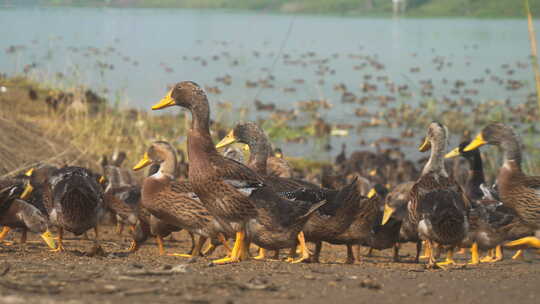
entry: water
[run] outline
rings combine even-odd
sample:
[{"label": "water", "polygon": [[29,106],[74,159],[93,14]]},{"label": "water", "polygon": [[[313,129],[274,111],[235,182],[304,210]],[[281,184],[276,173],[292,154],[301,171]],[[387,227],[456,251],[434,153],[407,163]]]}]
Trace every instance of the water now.
[{"label": "water", "polygon": [[[379,19],[281,15],[251,12],[202,11],[169,9],[56,8],[17,7],[0,9],[0,51],[13,46],[26,46],[14,53],[1,52],[0,71],[13,75],[22,73],[25,65],[34,62],[38,65],[28,73],[33,77],[57,84],[71,85],[83,83],[99,90],[107,87],[109,97],[135,107],[147,109],[166,93],[166,86],[182,80],[193,80],[200,84],[219,87],[221,94],[209,94],[211,102],[231,102],[234,108],[246,107],[250,110],[246,119],[266,118],[266,114],[253,109],[253,99],[276,103],[279,108],[295,110],[297,101],[326,98],[333,106],[330,110],[319,110],[319,115],[329,122],[358,124],[362,120],[354,115],[354,110],[365,106],[371,113],[380,110],[377,103],[371,102],[364,106],[341,103],[341,94],[332,88],[342,82],[357,96],[382,95],[396,97],[398,101],[414,105],[429,98],[421,95],[421,80],[431,80],[434,86],[433,98],[450,97],[467,97],[478,102],[493,99],[522,103],[533,90],[533,75],[529,65],[529,46],[526,20],[418,19]],[[352,129],[350,137],[332,137],[333,150],[328,153],[313,152],[313,143],[283,146],[288,155],[307,155],[327,158],[338,153],[340,142],[349,142],[353,148],[360,139],[371,140],[381,135],[381,129],[368,129],[359,135]],[[520,90],[507,90],[504,85],[489,80],[490,75],[520,81],[525,85]],[[245,81],[263,79],[273,75],[273,89],[246,88]],[[390,92],[385,84],[390,82],[396,85],[408,85],[412,96],[406,99],[395,92]],[[456,80],[463,80],[473,92],[451,93]],[[359,87],[365,82],[377,85],[377,91],[365,93]],[[229,86],[216,82],[215,78],[230,75],[233,82]],[[385,66],[378,70],[367,63],[366,57]],[[387,130],[382,135],[399,136],[400,130]],[[240,118],[239,113],[224,117],[233,121]],[[322,76],[316,73],[321,67],[329,69]],[[99,67],[99,63],[112,65],[113,69]],[[474,79],[484,79],[483,83],[472,84]],[[66,77],[56,78],[56,72],[62,72]],[[285,92],[284,88],[295,88],[294,92]],[[306,64],[289,64],[299,60]],[[293,82],[303,78],[303,83]]]}]

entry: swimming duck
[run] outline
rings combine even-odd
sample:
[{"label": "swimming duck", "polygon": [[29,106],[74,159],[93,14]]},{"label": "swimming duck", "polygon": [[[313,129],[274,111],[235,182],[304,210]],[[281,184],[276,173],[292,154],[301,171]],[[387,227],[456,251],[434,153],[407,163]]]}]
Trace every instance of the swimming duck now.
[{"label": "swimming duck", "polygon": [[94,228],[95,234],[95,249],[100,250],[98,227],[98,222],[104,211],[103,187],[99,182],[103,180],[102,176],[96,174],[85,168],[72,166],[62,168],[53,170],[36,170],[29,175],[38,183],[43,185],[43,203],[47,212],[49,220],[51,224],[58,227],[58,246],[54,251],[59,252],[64,251],[63,240],[63,234],[64,230],[70,231],[76,235],[82,234],[91,228]]},{"label": "swimming duck", "polygon": [[437,122],[429,124],[425,140],[419,149],[422,153],[431,149],[430,158],[424,167],[420,177],[413,186],[409,195],[408,211],[410,219],[417,231],[420,239],[425,240],[431,249],[435,244],[449,247],[446,262],[436,263],[433,252],[429,253],[428,268],[453,264],[453,248],[459,245],[466,235],[468,230],[467,211],[470,205],[460,186],[448,176],[444,166],[444,157],[447,145],[448,132],[445,126]]},{"label": "swimming duck", "polygon": [[[199,256],[203,245],[207,238],[214,239],[220,239],[227,246],[221,225],[210,215],[198,197],[193,191],[191,184],[187,181],[178,181],[175,177],[177,161],[174,149],[169,143],[162,141],[157,141],[152,143],[143,157],[133,169],[138,170],[150,165],[159,165],[158,171],[144,179],[142,186],[142,206],[148,210],[155,218],[151,225],[154,229],[153,233],[157,236],[159,248],[163,248],[162,239],[163,229],[172,230],[166,226],[179,227],[185,229],[200,236],[191,254],[169,254],[175,256],[190,257]],[[159,220],[164,223],[159,223],[155,219]]]},{"label": "swimming duck", "polygon": [[185,108],[191,112],[192,116],[191,127],[188,131],[188,156],[190,161],[189,172],[189,179],[193,191],[213,217],[227,230],[232,230],[236,231],[235,245],[230,256],[213,262],[219,264],[237,262],[248,258],[248,247],[245,238],[245,224],[257,215],[254,204],[248,197],[254,189],[264,186],[264,182],[260,176],[244,165],[233,160],[224,157],[218,153],[213,144],[209,129],[210,108],[206,93],[199,85],[190,81],[184,81],[176,84],[173,88],[158,104],[154,105],[151,109],[156,110],[175,105]]},{"label": "swimming duck", "polygon": [[[502,123],[492,123],[485,127],[468,146],[464,148],[465,152],[473,150],[487,144],[498,146],[502,153],[503,157],[503,163],[499,171],[497,179],[500,198],[504,205],[514,209],[525,224],[533,231],[540,229],[540,177],[536,176],[528,176],[522,171],[521,164],[522,157],[521,152],[521,146],[518,137],[512,128]],[[505,246],[512,247],[516,247],[529,246],[535,248],[540,248],[540,240],[534,237],[525,237],[506,244]]]}]

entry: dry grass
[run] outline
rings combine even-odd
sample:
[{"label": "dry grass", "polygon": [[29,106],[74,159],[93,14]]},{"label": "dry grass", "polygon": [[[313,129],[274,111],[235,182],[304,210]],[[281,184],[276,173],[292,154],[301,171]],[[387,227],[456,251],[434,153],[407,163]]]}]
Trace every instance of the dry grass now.
[{"label": "dry grass", "polygon": [[[101,155],[110,154],[118,150],[126,151],[128,155],[128,165],[136,162],[144,152],[149,142],[156,139],[164,139],[179,138],[185,134],[184,124],[179,117],[172,115],[149,115],[144,112],[133,110],[116,110],[107,108],[93,115],[82,111],[73,110],[73,107],[62,107],[57,111],[51,110],[44,101],[51,90],[44,88],[39,88],[37,84],[23,79],[0,80],[0,85],[7,87],[7,93],[0,93],[2,109],[0,120],[0,176],[11,175],[26,169],[39,162],[85,166],[94,169],[98,169]],[[38,93],[38,99],[33,101],[28,98],[28,91],[32,86]]]}]

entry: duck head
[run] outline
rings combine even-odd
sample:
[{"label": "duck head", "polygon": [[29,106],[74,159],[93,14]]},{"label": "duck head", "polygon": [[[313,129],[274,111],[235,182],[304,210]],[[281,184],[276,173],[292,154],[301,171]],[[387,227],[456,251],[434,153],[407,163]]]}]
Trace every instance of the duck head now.
[{"label": "duck head", "polygon": [[169,91],[165,97],[161,99],[158,103],[152,106],[152,110],[157,110],[176,105],[187,109],[192,110],[196,108],[201,102],[207,102],[207,96],[205,92],[199,85],[194,82],[190,81],[183,81],[178,83]]},{"label": "duck head", "polygon": [[176,171],[176,164],[177,164],[175,151],[171,144],[167,142],[163,141],[154,141],[150,146],[144,154],[143,157],[133,168],[134,171],[137,171],[146,167],[150,165],[159,165],[159,169],[158,172],[173,177]]},{"label": "duck head", "polygon": [[464,152],[475,150],[484,145],[493,145],[497,146],[502,150],[503,154],[504,163],[510,161],[515,162],[519,167],[521,162],[521,145],[517,135],[511,127],[501,123],[493,123],[488,125],[476,136],[472,142],[463,149]]}]

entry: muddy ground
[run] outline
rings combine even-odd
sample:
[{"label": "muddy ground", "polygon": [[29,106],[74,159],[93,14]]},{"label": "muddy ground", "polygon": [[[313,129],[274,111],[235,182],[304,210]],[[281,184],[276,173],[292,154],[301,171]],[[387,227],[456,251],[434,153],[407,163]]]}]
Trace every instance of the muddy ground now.
[{"label": "muddy ground", "polygon": [[[91,241],[68,237],[65,243],[67,253],[52,253],[35,237],[31,235],[24,251],[19,245],[0,245],[0,303],[195,303],[344,303],[349,300],[358,303],[394,303],[398,301],[429,303],[533,303],[540,297],[540,256],[531,251],[527,252],[527,261],[514,261],[510,259],[511,251],[505,253],[506,259],[499,263],[474,266],[456,266],[446,270],[426,270],[422,264],[409,263],[414,252],[413,246],[407,245],[401,251],[403,263],[391,263],[391,250],[378,252],[372,257],[361,256],[362,261],[352,265],[342,264],[346,256],[345,248],[324,244],[321,264],[292,264],[276,261],[249,261],[230,265],[210,266],[209,259],[202,258],[192,261],[183,258],[168,256],[158,256],[154,240],[149,240],[134,254],[125,254],[129,244],[128,235],[118,236],[111,227],[105,227],[102,234],[104,248],[107,253],[103,256],[88,256],[87,252],[93,246]],[[186,233],[181,232],[174,235],[175,240],[166,240],[166,249],[168,253],[188,251],[191,243]],[[458,262],[465,263],[469,255],[457,255]],[[20,233],[11,233],[8,238],[18,240]],[[218,248],[212,257],[219,257],[223,254]]]}]

